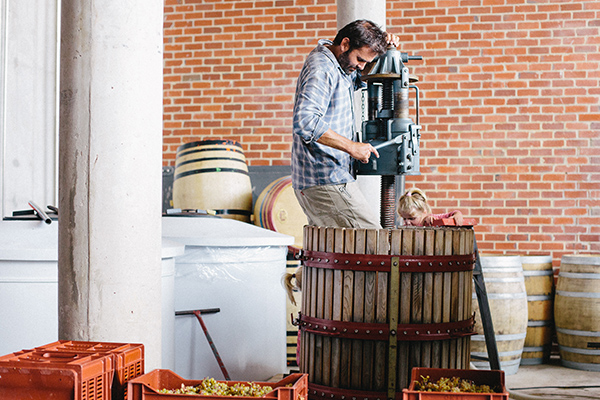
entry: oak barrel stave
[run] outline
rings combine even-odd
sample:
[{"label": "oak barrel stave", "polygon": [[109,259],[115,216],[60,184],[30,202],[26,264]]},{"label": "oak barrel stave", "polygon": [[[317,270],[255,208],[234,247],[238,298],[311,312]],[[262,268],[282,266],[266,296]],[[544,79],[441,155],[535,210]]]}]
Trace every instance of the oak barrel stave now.
[{"label": "oak barrel stave", "polygon": [[551,255],[522,255],[521,259],[527,296],[528,318],[527,331],[520,365],[534,365],[546,363],[550,360],[554,327],[553,311],[554,307],[554,278]]}]

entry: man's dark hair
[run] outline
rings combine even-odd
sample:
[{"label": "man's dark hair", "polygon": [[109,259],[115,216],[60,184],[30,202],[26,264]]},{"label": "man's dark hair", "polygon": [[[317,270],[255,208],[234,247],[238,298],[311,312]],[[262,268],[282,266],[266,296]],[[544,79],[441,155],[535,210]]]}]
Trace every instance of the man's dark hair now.
[{"label": "man's dark hair", "polygon": [[333,41],[334,45],[339,45],[346,36],[350,42],[350,47],[349,51],[360,48],[367,45],[373,51],[380,55],[384,54],[387,50],[387,34],[383,31],[374,23],[368,20],[357,20],[348,24],[339,31]]}]

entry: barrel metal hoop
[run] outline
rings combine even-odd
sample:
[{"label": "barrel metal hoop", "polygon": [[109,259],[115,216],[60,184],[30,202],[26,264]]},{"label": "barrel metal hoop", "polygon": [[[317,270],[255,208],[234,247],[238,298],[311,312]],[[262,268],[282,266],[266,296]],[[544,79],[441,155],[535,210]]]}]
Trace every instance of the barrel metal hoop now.
[{"label": "barrel metal hoop", "polygon": [[396,340],[403,341],[423,341],[446,340],[454,339],[460,337],[473,335],[474,320],[474,316],[469,319],[455,322],[414,324],[397,324],[397,330],[390,330],[388,325],[383,323],[375,323],[340,321],[317,318],[299,314],[299,326],[300,330],[323,336],[331,336],[349,339],[368,340],[388,340],[391,334]]},{"label": "barrel metal hoop", "polygon": [[205,158],[198,158],[190,160],[178,162],[176,162],[175,167],[176,169],[180,167],[198,162],[215,161],[225,161],[238,162],[243,164],[246,165],[246,161],[243,159],[231,157],[207,157]]},{"label": "barrel metal hoop", "polygon": [[251,216],[252,212],[248,210],[234,209],[215,209],[211,210],[214,211],[216,215],[240,215]]},{"label": "barrel metal hoop", "polygon": [[221,168],[206,168],[196,169],[175,174],[174,180],[180,179],[187,176],[204,173],[212,173],[229,172],[247,175],[249,175],[248,171],[241,169],[223,167]]},{"label": "barrel metal hoop", "polygon": [[[308,390],[309,398],[320,398],[328,400],[388,400],[388,394],[385,392],[379,392],[350,389],[336,388],[317,384],[308,382]],[[402,391],[396,392],[393,398],[395,400],[401,400],[403,395]]]},{"label": "barrel metal hoop", "polygon": [[309,267],[329,269],[350,269],[354,271],[364,271],[389,272],[392,264],[392,258],[399,261],[399,272],[445,272],[468,271],[473,270],[476,258],[475,253],[462,255],[380,255],[326,252],[309,250],[304,250],[303,264]]},{"label": "barrel metal hoop", "polygon": [[215,150],[238,151],[242,151],[242,145],[238,142],[234,140],[212,139],[206,139],[206,140],[190,142],[182,145],[178,147],[177,152],[178,154],[188,149],[192,149],[197,147],[208,146],[216,145],[219,146],[224,146],[222,147],[212,147],[206,150]]}]

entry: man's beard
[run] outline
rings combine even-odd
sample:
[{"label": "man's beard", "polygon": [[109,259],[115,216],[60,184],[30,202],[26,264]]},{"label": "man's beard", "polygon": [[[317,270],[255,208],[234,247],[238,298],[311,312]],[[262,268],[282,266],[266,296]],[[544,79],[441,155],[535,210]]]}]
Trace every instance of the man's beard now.
[{"label": "man's beard", "polygon": [[348,51],[341,53],[338,58],[338,62],[343,71],[347,74],[351,74],[355,69],[355,67],[352,67],[350,63],[349,56],[349,51]]}]

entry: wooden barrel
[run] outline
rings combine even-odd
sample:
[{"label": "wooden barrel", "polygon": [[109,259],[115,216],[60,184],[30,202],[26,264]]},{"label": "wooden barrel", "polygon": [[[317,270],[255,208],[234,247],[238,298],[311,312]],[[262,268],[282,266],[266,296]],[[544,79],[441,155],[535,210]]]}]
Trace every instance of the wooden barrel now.
[{"label": "wooden barrel", "polygon": [[177,152],[173,186],[173,207],[185,210],[213,210],[217,215],[227,218],[250,222],[252,210],[252,189],[245,157],[241,145],[237,142],[230,140],[206,140],[184,144],[179,147]]},{"label": "wooden barrel", "polygon": [[412,367],[451,368],[469,368],[470,338],[474,322],[472,315],[470,293],[474,262],[473,230],[469,227],[407,227],[389,230],[352,229],[308,226],[304,230],[303,282],[301,311],[299,322],[301,332],[300,351],[300,371],[309,374],[309,399],[397,398],[409,384]]},{"label": "wooden barrel", "polygon": [[581,370],[600,371],[600,328],[600,254],[593,255],[566,255],[562,257],[556,290],[554,314],[557,337],[562,366]]},{"label": "wooden barrel", "polygon": [[553,316],[554,304],[554,281],[551,255],[528,255],[521,256],[521,260],[527,297],[528,320],[527,329],[521,360],[521,365],[533,365],[547,363],[550,359],[554,326]]},{"label": "wooden barrel", "polygon": [[270,183],[261,193],[256,200],[254,208],[254,223],[261,227],[295,237],[294,246],[298,248],[302,248],[303,228],[307,223],[307,218],[299,204],[295,195],[292,185],[291,176],[284,176]]},{"label": "wooden barrel", "polygon": [[[520,256],[486,255],[480,255],[481,264],[498,352],[501,369],[508,375],[515,374],[518,370],[526,336],[528,316],[527,311],[527,298]],[[471,349],[472,363],[479,369],[490,369],[489,361],[481,361],[482,357],[488,358],[483,327],[479,313],[478,301],[473,288],[473,308],[476,312],[475,329],[478,334],[472,337]]]}]

